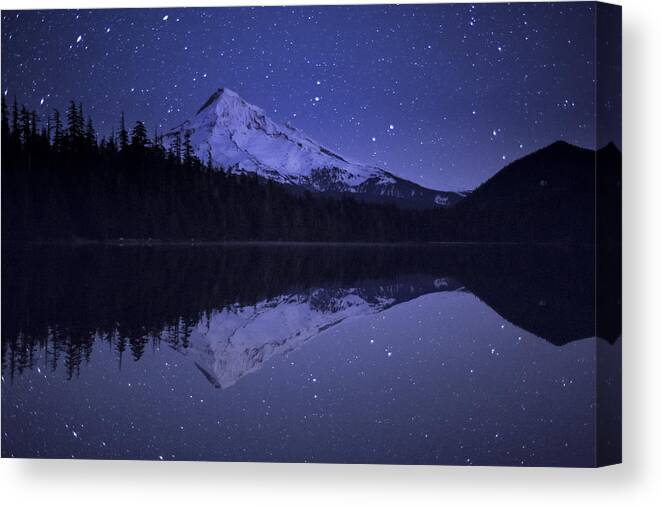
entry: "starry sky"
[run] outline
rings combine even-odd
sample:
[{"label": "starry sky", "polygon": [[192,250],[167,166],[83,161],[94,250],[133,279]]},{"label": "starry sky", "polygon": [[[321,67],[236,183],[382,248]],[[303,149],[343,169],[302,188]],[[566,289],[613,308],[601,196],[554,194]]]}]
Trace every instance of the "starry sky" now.
[{"label": "starry sky", "polygon": [[[263,109],[276,121],[288,121],[321,143],[355,161],[377,165],[423,185],[441,189],[472,189],[511,161],[558,139],[595,148],[595,9],[592,3],[530,3],[522,4],[476,4],[229,8],[2,11],[2,91],[10,101],[15,97],[44,116],[74,100],[81,101],[102,135],[117,127],[120,111],[125,111],[131,124],[138,119],[145,121],[149,131],[169,129],[191,116],[219,86],[226,86]],[[619,142],[617,130],[604,135]]]}]

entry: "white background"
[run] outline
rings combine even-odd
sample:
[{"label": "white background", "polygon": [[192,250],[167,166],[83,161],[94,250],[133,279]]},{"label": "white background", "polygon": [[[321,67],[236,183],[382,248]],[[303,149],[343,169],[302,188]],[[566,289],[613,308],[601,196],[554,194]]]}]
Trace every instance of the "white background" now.
[{"label": "white background", "polygon": [[[646,505],[661,501],[660,391],[661,331],[658,317],[661,312],[661,282],[659,278],[661,215],[661,164],[658,154],[661,150],[660,107],[661,1],[623,0],[624,89],[624,184],[624,464],[603,469],[549,469],[466,467],[426,467],[338,465],[197,463],[9,460],[0,460],[0,502],[7,506],[41,504],[51,506],[136,504],[165,506],[205,504],[244,505],[331,505],[360,503],[364,505],[410,505],[447,502],[457,505],[513,505],[558,506],[597,503],[601,506]],[[94,1],[0,0],[1,9],[32,8],[169,6],[184,5],[184,0]],[[264,1],[195,0],[194,5],[278,4],[295,3],[286,0]],[[348,3],[307,0],[307,4]]]}]

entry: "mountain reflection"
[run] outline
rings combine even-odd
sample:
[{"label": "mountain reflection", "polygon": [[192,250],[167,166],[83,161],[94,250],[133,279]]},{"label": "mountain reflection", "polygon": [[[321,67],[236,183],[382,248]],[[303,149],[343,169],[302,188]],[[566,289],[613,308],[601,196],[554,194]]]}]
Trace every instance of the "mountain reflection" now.
[{"label": "mountain reflection", "polygon": [[444,278],[432,280],[424,277],[413,277],[392,285],[364,283],[361,288],[339,289],[316,289],[301,293],[277,296],[250,306],[231,306],[213,313],[207,321],[199,324],[192,330],[188,352],[193,356],[198,367],[216,387],[227,387],[234,384],[240,377],[257,369],[272,357],[296,349],[325,330],[351,317],[363,316],[378,312],[426,293],[444,290],[456,290],[458,285]]},{"label": "mountain reflection", "polygon": [[[595,300],[595,265],[599,273],[599,291],[620,294],[618,259],[596,254],[593,250],[574,248],[503,246],[254,246],[142,247],[3,247],[2,318],[2,374],[10,378],[27,368],[33,368],[39,350],[51,369],[64,367],[69,378],[74,377],[98,345],[105,343],[115,349],[118,367],[129,356],[138,361],[147,349],[165,344],[190,357],[213,385],[227,388],[244,375],[259,368],[272,357],[298,348],[320,333],[348,318],[377,313],[425,294],[448,291],[469,291],[513,324],[557,345],[596,335],[612,343],[620,336],[619,300]],[[595,330],[595,315],[601,316]]]}]

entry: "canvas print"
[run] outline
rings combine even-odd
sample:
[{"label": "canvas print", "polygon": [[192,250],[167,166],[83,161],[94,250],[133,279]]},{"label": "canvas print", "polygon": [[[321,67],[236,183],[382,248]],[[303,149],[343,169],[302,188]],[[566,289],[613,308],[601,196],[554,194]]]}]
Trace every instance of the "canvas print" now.
[{"label": "canvas print", "polygon": [[36,458],[596,467],[621,461],[621,8],[593,2],[316,6],[2,11],[2,376],[1,457]]}]

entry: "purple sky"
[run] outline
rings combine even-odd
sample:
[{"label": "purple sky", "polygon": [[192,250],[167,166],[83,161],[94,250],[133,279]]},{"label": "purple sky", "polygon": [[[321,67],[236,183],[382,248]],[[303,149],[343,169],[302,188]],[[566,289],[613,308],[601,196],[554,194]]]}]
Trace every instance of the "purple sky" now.
[{"label": "purple sky", "polygon": [[15,96],[43,115],[65,107],[70,98],[82,102],[103,135],[117,125],[120,112],[125,111],[130,122],[143,119],[149,130],[170,128],[192,115],[214,90],[225,85],[268,112],[275,121],[289,121],[320,142],[357,161],[374,164],[429,187],[456,189],[473,188],[511,161],[558,139],[594,148],[595,6],[591,3],[465,4],[389,6],[26,11],[2,11],[2,90],[10,102]]}]

